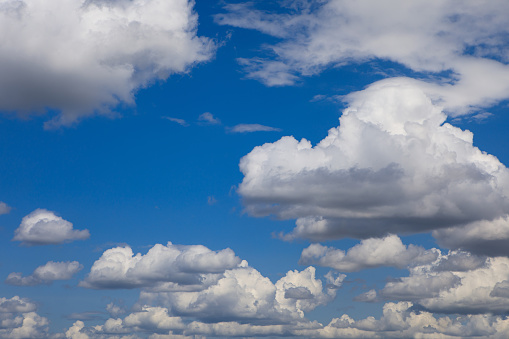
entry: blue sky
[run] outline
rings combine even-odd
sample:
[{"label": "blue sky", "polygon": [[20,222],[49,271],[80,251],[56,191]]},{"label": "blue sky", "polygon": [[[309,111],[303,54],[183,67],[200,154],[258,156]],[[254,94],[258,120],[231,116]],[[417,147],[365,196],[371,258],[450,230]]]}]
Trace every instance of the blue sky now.
[{"label": "blue sky", "polygon": [[508,336],[509,276],[509,211],[508,128],[509,69],[507,4],[502,1],[438,1],[434,2],[307,0],[255,2],[232,1],[82,0],[0,0],[0,275],[0,338],[151,338],[295,337],[312,338],[503,338]]}]

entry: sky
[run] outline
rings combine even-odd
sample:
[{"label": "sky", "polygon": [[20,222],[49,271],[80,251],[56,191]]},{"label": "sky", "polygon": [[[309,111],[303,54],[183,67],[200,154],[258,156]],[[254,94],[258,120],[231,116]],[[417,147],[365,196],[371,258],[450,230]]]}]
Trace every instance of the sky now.
[{"label": "sky", "polygon": [[188,338],[509,338],[509,138],[505,137],[509,124],[509,2],[501,0],[448,0],[426,1],[276,0],[272,1],[202,0],[0,0],[0,338],[141,339]]}]

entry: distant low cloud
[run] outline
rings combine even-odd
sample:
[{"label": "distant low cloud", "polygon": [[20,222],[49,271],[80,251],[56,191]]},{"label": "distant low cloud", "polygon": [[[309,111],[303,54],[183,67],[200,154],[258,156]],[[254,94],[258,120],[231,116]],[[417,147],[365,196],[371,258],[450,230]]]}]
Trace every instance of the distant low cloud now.
[{"label": "distant low cloud", "polygon": [[5,203],[0,201],[0,215],[9,213],[11,209],[10,206],[9,206]]},{"label": "distant low cloud", "polygon": [[56,262],[50,261],[44,265],[37,267],[31,275],[23,277],[21,273],[14,272],[9,274],[5,282],[7,284],[19,286],[31,286],[50,283],[56,280],[67,280],[71,279],[73,275],[83,269],[83,266],[76,261],[68,262]]},{"label": "distant low cloud", "polygon": [[214,115],[209,112],[204,112],[206,113],[201,114],[198,118],[199,121],[207,123],[213,125],[217,125],[221,124],[221,121],[217,118],[213,116]]},{"label": "distant low cloud", "polygon": [[303,250],[299,263],[302,265],[316,265],[333,268],[339,271],[348,272],[359,271],[368,268],[372,268],[384,266],[390,266],[400,268],[404,268],[410,266],[414,266],[435,261],[439,255],[439,251],[435,250],[426,250],[422,247],[413,245],[405,246],[397,235],[391,235],[384,238],[375,238],[362,240],[361,243],[349,249],[346,253],[342,250],[317,244],[312,244],[307,248]]},{"label": "distant low cloud", "polygon": [[72,125],[84,118],[94,115],[115,116],[114,108],[120,104],[134,105],[136,91],[158,80],[165,80],[173,73],[186,73],[197,63],[209,60],[217,48],[211,39],[197,36],[198,18],[193,9],[194,2],[186,0],[163,1],[149,0],[122,1],[84,0],[63,0],[47,1],[27,0],[17,1],[7,0],[0,4],[0,83],[0,111],[17,113],[21,115],[40,114],[49,109],[59,113],[45,124],[46,128]]},{"label": "distant low cloud", "polygon": [[263,125],[257,124],[239,124],[230,128],[229,131],[230,131],[234,133],[247,133],[251,132],[268,131],[281,131],[281,129]]},{"label": "distant low cloud", "polygon": [[77,230],[73,229],[73,224],[56,215],[52,212],[44,209],[38,209],[23,218],[21,224],[15,231],[14,241],[21,241],[21,245],[31,246],[42,245],[59,244],[76,240],[84,240],[89,238],[90,234],[88,230]]}]

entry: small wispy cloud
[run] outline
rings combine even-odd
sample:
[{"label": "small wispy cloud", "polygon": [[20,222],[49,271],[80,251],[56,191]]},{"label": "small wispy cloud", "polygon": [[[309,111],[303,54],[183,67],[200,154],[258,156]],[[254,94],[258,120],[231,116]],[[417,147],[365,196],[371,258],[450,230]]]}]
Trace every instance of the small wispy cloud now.
[{"label": "small wispy cloud", "polygon": [[230,128],[229,131],[233,133],[246,133],[264,131],[273,131],[277,132],[281,131],[281,129],[273,127],[263,125],[259,124],[239,124],[235,126]]},{"label": "small wispy cloud", "polygon": [[208,196],[207,200],[207,204],[209,205],[213,205],[217,203],[217,201],[215,197],[213,196]]},{"label": "small wispy cloud", "polygon": [[173,122],[177,123],[182,126],[186,127],[190,125],[185,121],[185,120],[177,118],[169,117],[161,117],[163,118]]},{"label": "small wispy cloud", "polygon": [[198,119],[199,121],[208,123],[209,124],[215,124],[213,125],[221,124],[221,121],[217,118],[213,116],[214,115],[209,112],[204,112],[206,113],[201,114]]}]

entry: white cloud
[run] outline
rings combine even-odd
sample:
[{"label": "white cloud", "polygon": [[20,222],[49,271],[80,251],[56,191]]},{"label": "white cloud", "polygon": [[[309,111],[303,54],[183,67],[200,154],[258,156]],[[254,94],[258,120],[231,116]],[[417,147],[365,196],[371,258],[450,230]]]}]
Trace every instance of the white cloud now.
[{"label": "white cloud", "polygon": [[505,257],[484,258],[475,256],[467,252],[451,251],[447,254],[441,255],[432,263],[409,268],[410,275],[388,282],[383,289],[377,292],[372,290],[365,293],[355,299],[367,302],[385,300],[410,301],[419,309],[435,313],[456,314],[504,314],[509,306],[509,300],[507,290],[509,278],[509,259]]},{"label": "white cloud", "polygon": [[349,249],[347,253],[342,250],[317,244],[312,244],[302,252],[299,264],[306,265],[316,265],[333,268],[339,271],[351,272],[373,267],[390,266],[401,268],[428,263],[435,261],[440,253],[436,249],[426,250],[422,247],[413,245],[405,246],[397,235],[390,235],[383,238],[374,238],[362,240],[361,243]]},{"label": "white cloud", "polygon": [[231,128],[230,131],[234,133],[246,133],[262,131],[282,131],[278,128],[270,127],[271,126],[266,126],[258,124],[238,124]]},{"label": "white cloud", "polygon": [[410,302],[386,303],[383,308],[383,314],[379,320],[371,316],[364,319],[356,320],[345,314],[338,318],[334,318],[325,328],[297,331],[298,335],[321,338],[412,338],[445,339],[478,337],[496,339],[506,338],[509,333],[509,319],[505,317],[486,315],[473,315],[454,317],[443,316],[439,318],[428,312],[415,310]]},{"label": "white cloud", "polygon": [[379,60],[389,60],[399,63],[416,72],[423,78],[429,77],[428,71],[437,75],[429,80],[441,83],[439,94],[446,109],[455,114],[465,113],[475,106],[485,106],[507,97],[509,86],[509,67],[505,64],[509,59],[505,35],[509,20],[504,14],[509,9],[509,5],[503,0],[477,2],[473,1],[462,2],[460,7],[454,2],[443,0],[430,3],[424,0],[408,2],[394,1],[389,4],[374,0],[358,2],[352,1],[327,0],[306,2],[298,1],[287,1],[294,6],[282,15],[254,9],[251,5],[239,4],[225,6],[227,13],[216,15],[215,20],[220,24],[257,30],[281,39],[276,45],[265,45],[263,50],[271,57],[240,58],[239,63],[245,67],[249,77],[259,80],[270,86],[292,85],[302,76],[315,75],[327,68]]},{"label": "white cloud", "polygon": [[161,1],[157,0],[112,1],[96,0],[59,0],[47,1],[25,0],[1,0],[0,5],[0,74],[0,110],[29,114],[54,109],[60,112],[53,120],[47,122],[45,127],[49,128],[72,124],[87,116],[95,115],[113,115],[112,110],[120,103],[133,104],[135,91],[159,79],[163,80],[173,73],[185,73],[196,63],[209,60],[215,49],[214,43],[209,39],[197,36],[198,19],[192,8],[193,2],[186,0]]},{"label": "white cloud", "polygon": [[172,310],[172,314],[188,317],[193,317],[206,322],[248,322],[255,325],[266,325],[285,324],[299,322],[308,322],[304,317],[304,312],[309,311],[332,300],[335,296],[336,290],[345,276],[341,275],[333,279],[335,284],[334,288],[323,288],[322,281],[315,278],[315,270],[312,266],[302,271],[290,271],[274,284],[255,269],[249,267],[245,261],[239,267],[225,271],[223,277],[214,284],[200,291],[190,292],[164,292],[157,293],[142,291],[139,300],[144,304],[158,303]]},{"label": "white cloud", "polygon": [[459,249],[459,248],[470,251],[487,255],[495,256],[500,255],[508,255],[507,239],[509,239],[509,216],[505,215],[492,220],[485,220],[475,221],[464,226],[457,226],[433,231],[432,235],[436,238],[439,244],[448,248]]},{"label": "white cloud", "polygon": [[173,245],[170,241],[166,246],[157,243],[144,256],[140,253],[134,255],[130,247],[118,247],[106,250],[98,260],[94,263],[88,276],[79,285],[83,287],[98,289],[134,288],[150,288],[160,290],[189,290],[202,289],[215,282],[224,271],[240,265],[240,260],[230,248],[215,252],[201,245],[185,246]]},{"label": "white cloud", "polygon": [[47,338],[49,329],[48,326],[48,319],[40,316],[34,312],[36,309],[36,305],[27,299],[16,296],[9,299],[0,296],[0,337],[3,338],[17,339],[28,338]]},{"label": "white cloud", "polygon": [[216,125],[221,124],[221,121],[217,118],[213,116],[210,112],[205,112],[199,116],[198,120],[212,125]]},{"label": "white cloud", "polygon": [[36,305],[27,299],[18,297],[19,296],[15,296],[9,299],[0,296],[0,313],[26,313],[31,312],[36,310]]},{"label": "white cloud", "polygon": [[394,78],[377,82],[363,91],[352,93],[344,99],[350,104],[341,117],[339,127],[330,129],[327,137],[313,147],[309,141],[285,137],[276,142],[257,147],[240,160],[240,168],[245,177],[238,189],[248,212],[256,216],[274,215],[282,219],[298,219],[294,231],[281,237],[288,239],[299,237],[318,240],[350,236],[364,238],[402,232],[411,233],[464,225],[484,220],[490,221],[507,215],[509,211],[509,171],[498,159],[481,151],[472,145],[473,137],[471,132],[462,130],[444,122],[447,117],[412,79]]},{"label": "white cloud", "polygon": [[21,224],[15,231],[14,241],[21,241],[23,245],[31,246],[40,245],[59,244],[76,240],[84,240],[89,238],[90,234],[88,230],[73,230],[73,224],[56,215],[52,212],[44,209],[38,209],[23,218]]},{"label": "white cloud", "polygon": [[23,277],[21,273],[14,272],[9,274],[5,282],[8,284],[19,286],[31,286],[41,284],[49,283],[56,280],[67,280],[71,279],[73,275],[80,271],[84,267],[76,261],[68,262],[56,262],[50,261],[44,265],[37,267],[31,275]]},{"label": "white cloud", "polygon": [[0,201],[0,215],[9,213],[11,209],[12,208],[5,203]]}]

